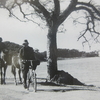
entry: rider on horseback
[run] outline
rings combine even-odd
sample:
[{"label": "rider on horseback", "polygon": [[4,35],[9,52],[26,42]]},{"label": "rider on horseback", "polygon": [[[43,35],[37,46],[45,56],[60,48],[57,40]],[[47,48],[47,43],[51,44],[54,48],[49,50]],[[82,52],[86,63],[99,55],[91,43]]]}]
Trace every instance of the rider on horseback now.
[{"label": "rider on horseback", "polygon": [[27,83],[26,82],[27,78],[27,74],[29,70],[29,66],[30,66],[29,62],[26,61],[31,60],[35,60],[34,52],[33,48],[29,46],[29,44],[27,40],[24,40],[23,46],[20,50],[19,52],[19,56],[22,62],[21,66],[24,68],[22,68],[23,76],[23,80],[24,78],[23,82],[24,88],[27,88]]},{"label": "rider on horseback", "polygon": [[[8,53],[8,50],[6,46],[2,41],[2,38],[0,36],[0,62],[1,74],[1,84],[3,84],[2,73],[2,67],[4,67],[4,71],[5,71],[6,67],[5,69],[6,65],[6,64],[1,54],[3,51],[4,55],[7,51]],[[4,74],[5,74],[6,73],[4,73]],[[4,81],[5,81],[5,80],[4,79]]]}]

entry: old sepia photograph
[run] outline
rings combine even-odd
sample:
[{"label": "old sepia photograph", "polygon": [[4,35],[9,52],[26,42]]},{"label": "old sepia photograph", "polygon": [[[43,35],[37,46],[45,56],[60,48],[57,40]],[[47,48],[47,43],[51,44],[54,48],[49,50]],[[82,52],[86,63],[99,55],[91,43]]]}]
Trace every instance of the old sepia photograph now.
[{"label": "old sepia photograph", "polygon": [[99,100],[100,98],[100,39],[100,0],[0,0],[0,100]]}]

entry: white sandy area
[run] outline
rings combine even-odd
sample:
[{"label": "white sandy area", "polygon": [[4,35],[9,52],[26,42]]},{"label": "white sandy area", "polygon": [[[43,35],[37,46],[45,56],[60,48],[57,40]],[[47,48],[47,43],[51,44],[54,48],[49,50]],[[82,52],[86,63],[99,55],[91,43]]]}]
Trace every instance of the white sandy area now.
[{"label": "white sandy area", "polygon": [[34,92],[32,87],[31,86],[29,90],[24,89],[22,84],[18,84],[17,87],[12,81],[11,83],[4,85],[0,85],[0,100],[100,100],[100,89],[99,87],[79,86],[69,86],[71,85],[65,86],[47,86],[38,84],[37,87],[37,92]]}]

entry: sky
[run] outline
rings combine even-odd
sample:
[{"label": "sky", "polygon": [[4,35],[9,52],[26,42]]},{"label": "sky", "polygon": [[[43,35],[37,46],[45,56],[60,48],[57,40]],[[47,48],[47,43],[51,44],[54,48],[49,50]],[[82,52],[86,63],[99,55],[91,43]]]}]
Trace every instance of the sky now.
[{"label": "sky", "polygon": [[[47,31],[48,33],[47,29],[43,29],[41,28],[37,25],[31,22],[21,22],[14,18],[10,17],[9,16],[8,11],[4,10],[5,9],[0,9],[0,37],[4,38],[3,39],[3,41],[8,41],[16,43],[22,45],[23,42],[26,38],[29,42],[29,45],[35,49],[39,49],[40,52],[46,51],[47,49]],[[87,44],[85,44],[83,48],[82,44],[82,40],[78,41],[77,40],[79,36],[79,31],[77,30],[83,28],[80,26],[74,26],[73,28],[73,23],[67,21],[66,25],[65,23],[65,29],[67,26],[67,30],[66,32],[58,33],[57,36],[57,46],[58,48],[69,49],[76,49],[80,51],[85,51],[90,52],[96,50],[100,50],[100,45],[98,42],[97,44],[95,43],[91,45],[91,50]],[[96,1],[100,3],[100,1],[98,0],[96,0]]]}]

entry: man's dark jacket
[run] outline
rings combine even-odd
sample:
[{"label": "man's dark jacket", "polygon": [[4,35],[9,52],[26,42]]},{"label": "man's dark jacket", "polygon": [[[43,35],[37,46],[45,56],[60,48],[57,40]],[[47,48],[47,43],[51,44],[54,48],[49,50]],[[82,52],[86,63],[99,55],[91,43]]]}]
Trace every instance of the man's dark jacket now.
[{"label": "man's dark jacket", "polygon": [[20,58],[24,60],[34,60],[35,59],[34,52],[33,48],[28,46],[29,47],[22,47],[20,50],[19,55],[20,53]]}]

